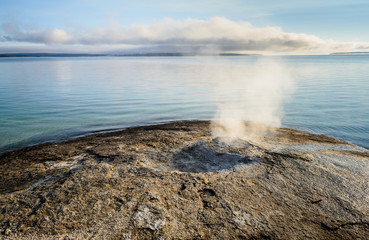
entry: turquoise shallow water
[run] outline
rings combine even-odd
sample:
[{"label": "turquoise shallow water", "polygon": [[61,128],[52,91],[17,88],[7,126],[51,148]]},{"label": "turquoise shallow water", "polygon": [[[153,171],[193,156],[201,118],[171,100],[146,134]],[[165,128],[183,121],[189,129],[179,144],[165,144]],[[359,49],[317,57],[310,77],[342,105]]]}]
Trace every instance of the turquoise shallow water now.
[{"label": "turquoise shallow water", "polygon": [[[212,119],[216,110],[217,103],[225,99],[221,92],[213,90],[223,79],[247,76],[247,69],[258,61],[260,57],[254,56],[236,57],[107,57],[83,58],[0,58],[0,152],[6,151],[47,141],[57,141],[85,135],[98,131],[120,129],[126,127],[178,120]],[[290,70],[296,85],[295,90],[283,104],[282,126],[327,135],[351,142],[369,149],[369,56],[287,56],[285,57],[266,57],[272,60],[282,61]]]}]

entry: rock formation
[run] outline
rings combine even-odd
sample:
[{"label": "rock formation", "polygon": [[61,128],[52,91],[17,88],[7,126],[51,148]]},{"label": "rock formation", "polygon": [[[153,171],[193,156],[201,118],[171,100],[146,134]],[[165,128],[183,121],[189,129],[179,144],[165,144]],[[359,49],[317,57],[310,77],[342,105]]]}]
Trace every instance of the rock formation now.
[{"label": "rock formation", "polygon": [[0,238],[5,239],[367,239],[369,234],[369,150],[331,138],[288,129],[276,129],[256,142],[237,139],[230,144],[219,138],[211,138],[208,121],[195,122],[177,122],[154,126],[132,128],[117,132],[94,135],[59,143],[48,143],[5,153],[0,156]]}]

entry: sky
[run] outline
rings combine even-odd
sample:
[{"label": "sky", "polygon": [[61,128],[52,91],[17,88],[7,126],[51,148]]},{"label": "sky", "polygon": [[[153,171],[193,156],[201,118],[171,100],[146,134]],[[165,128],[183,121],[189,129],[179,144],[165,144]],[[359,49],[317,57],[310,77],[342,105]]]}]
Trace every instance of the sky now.
[{"label": "sky", "polygon": [[369,0],[312,0],[308,1],[262,0],[181,0],[175,1],[151,0],[124,1],[112,0],[16,0],[0,0],[0,53],[19,52],[112,53],[177,52],[217,53],[223,52],[281,54],[307,54],[341,52],[369,52]]}]

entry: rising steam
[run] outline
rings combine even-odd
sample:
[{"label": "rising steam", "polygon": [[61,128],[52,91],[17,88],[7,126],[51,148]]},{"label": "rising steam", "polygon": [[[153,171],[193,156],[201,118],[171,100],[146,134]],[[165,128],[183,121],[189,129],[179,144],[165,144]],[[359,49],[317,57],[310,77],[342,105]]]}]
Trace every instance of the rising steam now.
[{"label": "rising steam", "polygon": [[[281,119],[283,115],[283,101],[293,92],[294,86],[294,82],[288,67],[279,60],[262,58],[253,65],[244,66],[240,70],[241,66],[226,79],[220,80],[215,92],[219,99],[216,113],[211,125],[213,136],[226,139],[239,138],[250,140],[254,140],[271,128],[281,126]],[[245,124],[246,120],[250,124]]]}]

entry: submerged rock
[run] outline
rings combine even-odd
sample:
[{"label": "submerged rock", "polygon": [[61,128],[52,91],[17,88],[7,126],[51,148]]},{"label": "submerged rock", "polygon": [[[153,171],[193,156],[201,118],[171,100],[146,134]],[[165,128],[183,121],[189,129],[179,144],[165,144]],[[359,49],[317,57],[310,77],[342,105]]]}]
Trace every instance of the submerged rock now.
[{"label": "submerged rock", "polygon": [[369,150],[325,136],[311,134],[289,129],[277,129],[257,142],[238,139],[230,144],[218,138],[212,138],[209,129],[209,122],[177,122],[162,125],[133,128],[118,132],[95,135],[60,143],[48,143],[0,155],[0,238],[7,239],[305,239],[366,239],[369,233]]}]

